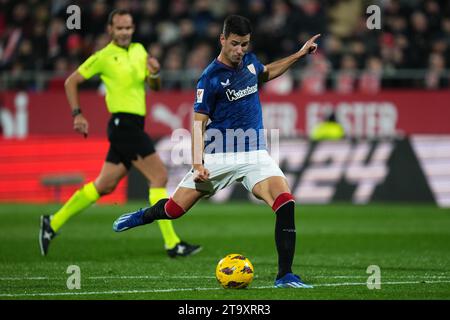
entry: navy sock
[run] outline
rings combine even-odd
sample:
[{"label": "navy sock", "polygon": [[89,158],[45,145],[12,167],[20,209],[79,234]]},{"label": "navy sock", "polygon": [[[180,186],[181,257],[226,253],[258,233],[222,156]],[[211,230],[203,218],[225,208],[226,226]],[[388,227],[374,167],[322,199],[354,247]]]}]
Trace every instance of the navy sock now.
[{"label": "navy sock", "polygon": [[165,198],[160,200],[154,205],[146,209],[146,210],[143,216],[143,220],[144,224],[152,223],[153,221],[158,220],[165,219],[169,219],[165,211],[165,206],[166,202],[170,199]]},{"label": "navy sock", "polygon": [[292,272],[292,267],[295,250],[296,239],[295,218],[295,203],[291,201],[282,206],[276,211],[275,238],[276,246],[278,254],[278,274],[276,280],[282,277],[286,274]]}]

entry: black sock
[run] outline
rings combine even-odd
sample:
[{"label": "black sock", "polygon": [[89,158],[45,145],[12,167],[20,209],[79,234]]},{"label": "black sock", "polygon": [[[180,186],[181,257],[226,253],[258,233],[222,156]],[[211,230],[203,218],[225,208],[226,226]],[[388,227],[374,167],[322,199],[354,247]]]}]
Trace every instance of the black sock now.
[{"label": "black sock", "polygon": [[165,212],[165,207],[164,209],[165,204],[169,199],[165,198],[160,200],[154,205],[146,209],[145,214],[144,212],[143,218],[144,224],[152,223],[154,220],[169,219]]},{"label": "black sock", "polygon": [[278,255],[278,271],[277,280],[286,274],[292,272],[292,267],[295,250],[296,239],[295,220],[295,203],[291,201],[283,205],[276,211],[275,238]]}]

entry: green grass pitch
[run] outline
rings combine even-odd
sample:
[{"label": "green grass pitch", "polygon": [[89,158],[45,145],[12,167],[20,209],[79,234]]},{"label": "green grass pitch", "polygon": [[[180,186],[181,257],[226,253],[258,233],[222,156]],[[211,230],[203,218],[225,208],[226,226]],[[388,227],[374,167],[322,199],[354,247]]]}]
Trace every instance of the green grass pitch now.
[{"label": "green grass pitch", "polygon": [[[266,300],[331,299],[450,299],[450,210],[428,205],[402,204],[375,204],[364,206],[341,204],[321,206],[296,206],[297,246],[293,269],[307,282],[314,285],[315,289],[272,289],[276,268],[276,251],[274,241],[274,215],[267,206],[245,203],[214,204],[203,202],[194,207],[186,216],[175,222],[178,233],[185,240],[203,245],[203,251],[193,257],[170,259],[163,249],[163,243],[156,223],[117,234],[112,231],[112,223],[118,215],[146,205],[142,203],[131,203],[125,206],[112,206],[98,205],[75,217],[66,225],[52,243],[48,257],[41,257],[38,245],[39,215],[56,211],[58,205],[38,205],[8,204],[0,205],[0,299],[207,299]],[[247,290],[227,290],[220,288],[215,278],[215,267],[220,258],[230,253],[245,254],[255,266],[255,279]],[[381,289],[367,289],[367,268],[371,265],[379,265],[381,273]],[[66,272],[69,265],[79,265],[81,273],[81,289],[68,290],[66,283],[70,275]]]}]

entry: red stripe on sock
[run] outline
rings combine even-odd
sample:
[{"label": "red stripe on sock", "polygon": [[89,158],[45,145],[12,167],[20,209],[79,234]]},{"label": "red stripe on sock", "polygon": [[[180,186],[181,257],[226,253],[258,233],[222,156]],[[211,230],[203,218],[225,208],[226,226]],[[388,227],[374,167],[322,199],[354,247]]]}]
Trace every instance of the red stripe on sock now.
[{"label": "red stripe on sock", "polygon": [[291,201],[295,201],[295,200],[292,194],[287,192],[283,193],[281,193],[275,200],[272,206],[273,211],[275,212],[281,207],[287,203]]},{"label": "red stripe on sock", "polygon": [[166,215],[171,219],[175,219],[180,217],[181,216],[185,213],[184,209],[177,204],[171,197],[166,203],[164,207]]}]

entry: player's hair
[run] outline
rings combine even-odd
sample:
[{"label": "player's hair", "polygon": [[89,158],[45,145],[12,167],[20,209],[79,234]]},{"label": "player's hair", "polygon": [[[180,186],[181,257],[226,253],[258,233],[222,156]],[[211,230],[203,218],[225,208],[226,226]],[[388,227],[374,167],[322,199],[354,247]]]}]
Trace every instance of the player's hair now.
[{"label": "player's hair", "polygon": [[111,11],[108,17],[107,23],[109,24],[107,25],[112,25],[113,23],[113,19],[115,15],[130,15],[132,18],[132,15],[130,11],[125,9],[113,9],[115,10]]},{"label": "player's hair", "polygon": [[231,16],[227,16],[224,22],[223,29],[223,33],[226,39],[231,33],[241,36],[244,36],[248,34],[251,34],[252,30],[250,20],[242,16],[236,15],[229,15]]}]

